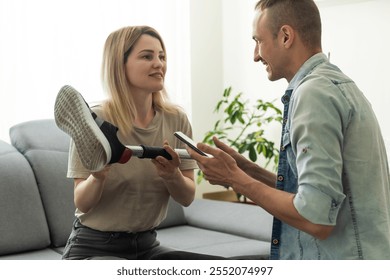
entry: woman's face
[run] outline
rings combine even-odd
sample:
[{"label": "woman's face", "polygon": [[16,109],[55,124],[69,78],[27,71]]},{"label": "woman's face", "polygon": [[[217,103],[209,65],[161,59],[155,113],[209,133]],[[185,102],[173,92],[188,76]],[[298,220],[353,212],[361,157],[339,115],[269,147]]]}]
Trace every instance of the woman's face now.
[{"label": "woman's face", "polygon": [[134,45],[132,50],[127,59],[125,66],[127,79],[133,91],[141,91],[150,93],[162,90],[164,85],[164,79],[166,71],[166,65],[165,54],[161,44],[157,38],[144,34],[139,39]]}]

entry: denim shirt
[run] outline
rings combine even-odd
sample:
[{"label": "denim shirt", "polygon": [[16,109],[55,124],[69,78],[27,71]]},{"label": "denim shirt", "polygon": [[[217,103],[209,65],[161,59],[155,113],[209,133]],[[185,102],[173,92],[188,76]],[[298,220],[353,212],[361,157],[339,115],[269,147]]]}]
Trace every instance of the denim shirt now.
[{"label": "denim shirt", "polygon": [[284,118],[276,188],[295,194],[293,202],[296,209],[303,217],[313,223],[334,226],[332,233],[327,239],[321,240],[288,225],[275,218],[272,232],[271,259],[390,259],[390,201],[389,170],[385,147],[378,123],[370,104],[352,80],[345,75],[335,66],[330,63],[324,54],[320,53],[313,56],[303,65],[291,81],[282,100],[284,104]]}]

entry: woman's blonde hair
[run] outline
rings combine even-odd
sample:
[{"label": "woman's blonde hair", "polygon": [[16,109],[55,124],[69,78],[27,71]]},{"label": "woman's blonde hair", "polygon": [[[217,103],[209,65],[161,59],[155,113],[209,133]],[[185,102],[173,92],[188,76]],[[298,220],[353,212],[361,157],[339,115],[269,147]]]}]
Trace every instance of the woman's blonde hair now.
[{"label": "woman's blonde hair", "polygon": [[[132,129],[137,112],[126,75],[125,66],[128,56],[131,52],[134,45],[143,34],[149,35],[159,40],[166,56],[166,51],[164,43],[161,37],[156,30],[148,26],[128,26],[120,29],[111,33],[108,37],[105,43],[103,55],[102,70],[101,76],[104,89],[109,98],[103,105],[103,109],[108,119],[120,129],[124,134],[128,134]],[[165,88],[160,91],[153,93],[153,106],[156,111],[163,111],[169,113],[177,113],[179,108],[168,102],[168,97]]]}]

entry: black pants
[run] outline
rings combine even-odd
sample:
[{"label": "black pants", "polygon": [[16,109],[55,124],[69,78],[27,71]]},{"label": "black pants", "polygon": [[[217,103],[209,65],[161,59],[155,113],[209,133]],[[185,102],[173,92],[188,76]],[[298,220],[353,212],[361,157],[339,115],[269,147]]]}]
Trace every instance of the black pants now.
[{"label": "black pants", "polygon": [[156,254],[150,259],[157,260],[222,260],[226,259],[226,258],[219,256],[209,255],[205,254],[201,254],[183,251],[167,251],[169,252],[158,253],[160,254]]},{"label": "black pants", "polygon": [[81,224],[77,218],[73,225],[72,231],[66,245],[62,258],[65,259],[128,259],[135,260],[150,259],[157,255],[159,255],[172,250],[162,246],[156,238],[157,232],[154,230],[136,233],[114,232],[104,232],[92,229]]},{"label": "black pants", "polygon": [[62,258],[69,260],[91,259],[110,260],[120,259],[137,260],[144,260],[148,259],[161,260],[204,260],[227,259],[223,257],[175,250],[161,246],[159,242],[156,238],[157,234],[155,230],[136,233],[112,232],[104,232],[92,229],[83,225],[76,219],[73,225],[72,231],[65,248]]}]

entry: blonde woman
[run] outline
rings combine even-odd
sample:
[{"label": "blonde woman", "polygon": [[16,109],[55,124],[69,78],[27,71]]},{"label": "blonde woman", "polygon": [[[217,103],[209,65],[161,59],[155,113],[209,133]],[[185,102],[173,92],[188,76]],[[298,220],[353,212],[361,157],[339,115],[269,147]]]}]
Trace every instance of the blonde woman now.
[{"label": "blonde woman", "polygon": [[167,67],[165,46],[162,39],[156,30],[147,26],[134,26],[122,28],[110,34],[105,42],[102,67],[102,79],[108,98],[102,105],[92,108],[94,114],[119,128],[117,136],[122,145],[134,145],[163,146],[173,159],[159,156],[151,160],[134,157],[122,164],[108,164],[101,171],[92,172],[81,163],[79,154],[73,140],[70,147],[68,177],[74,178],[74,200],[76,208],[76,218],[63,255],[63,259],[149,259],[171,250],[159,245],[155,229],[165,217],[169,196],[184,206],[189,206],[195,197],[194,170],[197,166],[193,160],[181,159],[173,148],[186,148],[172,135],[176,131],[181,131],[191,137],[192,129],[185,113],[177,107],[167,102],[164,86],[164,80]]}]

